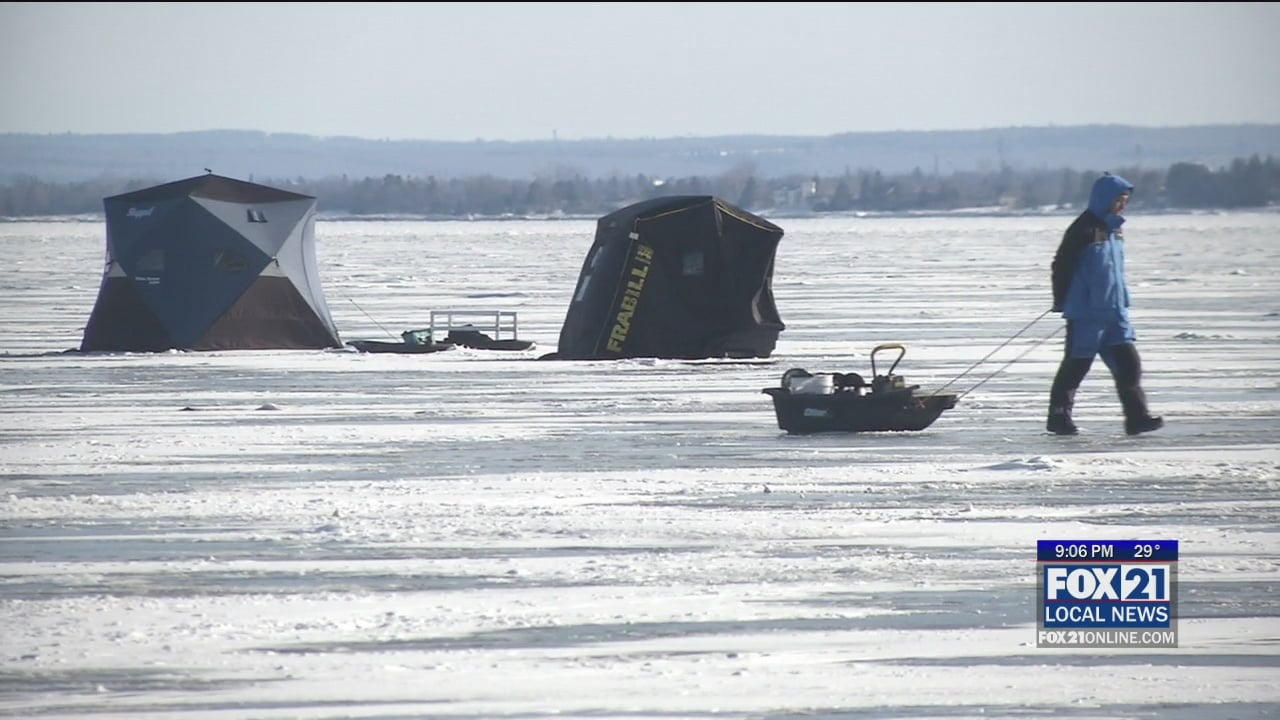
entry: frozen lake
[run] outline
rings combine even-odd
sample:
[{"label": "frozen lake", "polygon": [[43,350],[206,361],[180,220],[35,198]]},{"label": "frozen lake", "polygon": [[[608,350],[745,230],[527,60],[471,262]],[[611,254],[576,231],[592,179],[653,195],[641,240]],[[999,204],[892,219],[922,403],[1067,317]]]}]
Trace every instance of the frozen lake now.
[{"label": "frozen lake", "polygon": [[[44,719],[597,718],[1277,718],[1280,703],[1280,213],[1130,215],[1126,229],[1133,310],[1152,408],[1168,423],[1159,433],[1127,438],[1107,370],[1098,362],[1077,399],[1077,438],[1043,433],[1048,389],[1061,354],[1060,320],[1049,309],[1048,263],[1071,217],[784,218],[773,288],[786,329],[769,361],[742,363],[669,361],[547,362],[594,231],[594,221],[430,222],[320,221],[315,234],[326,298],[343,339],[395,339],[439,309],[515,310],[531,352],[455,350],[425,355],[362,354],[351,350],[85,355],[61,353],[77,346],[96,297],[106,240],[101,221],[0,223],[0,479],[0,716]],[[1036,540],[1171,539],[1180,541],[1179,648],[1059,650],[1036,647]],[[780,431],[764,393],[790,367],[869,374],[868,351],[886,341],[907,345],[900,371],[911,383],[965,392],[957,406],[920,433],[790,436]]]}]

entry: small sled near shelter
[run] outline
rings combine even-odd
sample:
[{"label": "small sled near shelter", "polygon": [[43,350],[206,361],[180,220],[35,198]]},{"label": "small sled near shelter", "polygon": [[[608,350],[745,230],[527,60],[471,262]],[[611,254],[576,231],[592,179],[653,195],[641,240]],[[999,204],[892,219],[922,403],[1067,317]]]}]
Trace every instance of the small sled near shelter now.
[{"label": "small sled near shelter", "polygon": [[[401,333],[402,341],[354,340],[346,343],[362,352],[374,353],[424,354],[448,350],[459,346],[473,349],[488,350],[521,351],[535,348],[534,341],[518,339],[518,315],[514,310],[432,310],[429,327],[407,330]],[[443,339],[437,339],[441,333],[447,333]]]},{"label": "small sled near shelter", "polygon": [[[904,377],[893,373],[905,354],[905,346],[895,343],[877,345],[871,352],[872,381],[868,383],[857,372],[816,374],[800,368],[789,369],[783,374],[780,386],[763,388],[762,392],[772,398],[779,428],[791,434],[838,432],[918,431],[929,427],[945,411],[956,406],[958,395],[954,393],[921,394],[918,385],[907,385]],[[897,356],[882,375],[877,371],[876,354],[893,350],[898,351]]]}]

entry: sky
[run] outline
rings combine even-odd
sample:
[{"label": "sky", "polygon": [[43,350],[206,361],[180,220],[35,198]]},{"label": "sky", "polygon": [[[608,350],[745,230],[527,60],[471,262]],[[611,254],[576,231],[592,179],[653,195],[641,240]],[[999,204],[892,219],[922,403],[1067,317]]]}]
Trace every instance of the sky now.
[{"label": "sky", "polygon": [[[456,349],[416,356],[333,350],[73,354],[79,342],[103,275],[104,224],[86,220],[0,223],[0,549],[0,717],[48,720],[550,720],[1029,720],[1274,720],[1280,716],[1280,557],[1280,361],[1279,212],[1130,215],[1127,267],[1150,407],[1167,421],[1161,431],[1128,438],[1107,370],[1098,362],[1076,395],[1077,437],[1044,433],[1048,389],[1061,354],[1059,318],[1026,324],[1048,308],[1048,264],[1070,216],[783,218],[771,288],[784,328],[772,357],[752,361],[536,361],[553,348],[596,224],[592,221],[317,221],[320,286],[344,339],[379,338],[424,324],[429,309],[518,310],[520,337],[539,343],[531,353]],[[1036,541],[1178,540],[1177,648],[1041,648],[1036,627]],[[879,342],[902,342],[907,352],[894,371],[927,394],[949,380],[960,401],[922,432],[790,435],[779,430],[769,395],[788,368],[870,374],[868,352]]]},{"label": "sky", "polygon": [[226,129],[379,139],[502,140],[676,137],[748,134],[819,136],[846,132],[968,129],[1113,123],[1154,126],[1280,122],[1280,3],[2,3],[0,12],[0,133],[157,133]]}]

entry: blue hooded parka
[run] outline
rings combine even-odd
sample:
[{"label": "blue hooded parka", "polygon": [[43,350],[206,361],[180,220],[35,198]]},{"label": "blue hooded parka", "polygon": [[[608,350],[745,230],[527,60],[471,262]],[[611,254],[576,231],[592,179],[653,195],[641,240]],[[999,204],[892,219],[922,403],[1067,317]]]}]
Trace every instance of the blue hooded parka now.
[{"label": "blue hooded parka", "polygon": [[1135,341],[1135,336],[1129,317],[1130,296],[1125,277],[1125,260],[1122,227],[1125,218],[1110,212],[1112,204],[1120,195],[1133,192],[1134,185],[1120,176],[1108,174],[1097,179],[1092,186],[1088,207],[1067,229],[1053,262],[1052,275],[1055,308],[1074,324],[1072,357],[1092,356],[1107,346]]}]

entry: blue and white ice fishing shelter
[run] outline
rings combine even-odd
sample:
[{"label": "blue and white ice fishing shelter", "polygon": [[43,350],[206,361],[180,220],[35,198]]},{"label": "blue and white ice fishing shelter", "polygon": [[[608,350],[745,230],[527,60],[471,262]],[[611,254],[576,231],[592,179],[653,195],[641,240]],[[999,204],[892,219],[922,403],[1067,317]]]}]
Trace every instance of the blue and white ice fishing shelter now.
[{"label": "blue and white ice fishing shelter", "polygon": [[105,198],[107,244],[105,267],[97,299],[84,332],[80,350],[151,352],[168,350],[315,349],[343,346],[322,293],[315,252],[316,198],[211,173]]}]

